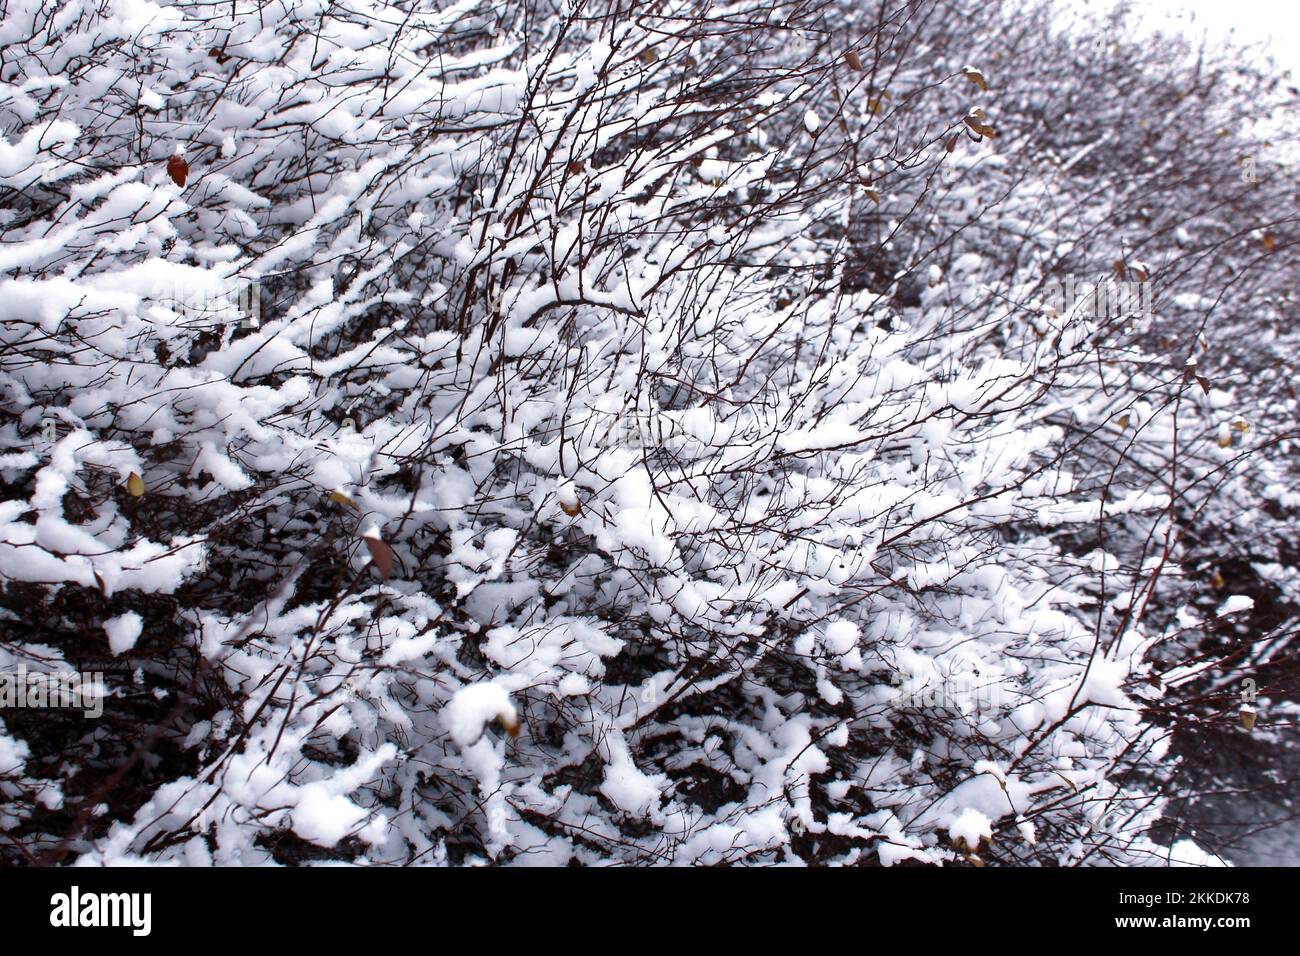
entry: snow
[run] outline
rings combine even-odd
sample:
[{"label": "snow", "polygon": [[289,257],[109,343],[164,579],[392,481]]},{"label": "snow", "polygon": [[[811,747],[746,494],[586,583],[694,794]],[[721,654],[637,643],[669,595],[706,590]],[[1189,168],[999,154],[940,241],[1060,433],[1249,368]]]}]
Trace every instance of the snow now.
[{"label": "snow", "polygon": [[506,689],[496,683],[482,682],[460,688],[443,710],[444,725],[454,741],[462,747],[468,746],[480,737],[487,724],[498,719],[506,726],[514,726],[518,720],[517,712]]},{"label": "snow", "polygon": [[109,649],[114,656],[119,656],[133,649],[142,633],[143,629],[143,621],[139,614],[131,611],[110,619],[104,623],[104,629],[108,637]]},{"label": "snow", "polygon": [[1170,865],[1177,867],[1225,867],[1230,865],[1226,861],[1203,850],[1192,839],[1183,839],[1173,844],[1169,856]]},{"label": "snow", "polygon": [[297,835],[310,842],[323,847],[332,847],[344,838],[366,818],[367,812],[342,795],[333,793],[324,784],[314,783],[301,788],[298,800],[291,813],[292,828]]},{"label": "snow", "polygon": [[962,847],[973,851],[978,849],[982,841],[992,840],[992,824],[989,818],[978,810],[967,808],[953,820],[948,829],[949,838],[955,846]]},{"label": "snow", "polygon": [[1217,616],[1223,616],[1249,610],[1253,608],[1255,603],[1253,598],[1246,595],[1231,595],[1219,606],[1216,612]]},{"label": "snow", "polygon": [[629,758],[607,762],[600,790],[614,805],[631,814],[643,815],[649,812],[656,804],[661,792],[656,783],[634,765]]},{"label": "snow", "polygon": [[827,625],[823,641],[830,652],[837,655],[843,655],[849,653],[857,644],[860,638],[860,628],[855,622],[840,620],[834,621]]}]

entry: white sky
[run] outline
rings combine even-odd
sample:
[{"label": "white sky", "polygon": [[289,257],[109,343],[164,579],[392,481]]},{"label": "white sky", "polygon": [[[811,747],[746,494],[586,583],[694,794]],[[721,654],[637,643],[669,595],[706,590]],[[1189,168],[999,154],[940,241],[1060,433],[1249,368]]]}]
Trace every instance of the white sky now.
[{"label": "white sky", "polygon": [[1300,0],[1134,0],[1134,7],[1151,20],[1152,25],[1172,22],[1194,39],[1208,34],[1211,39],[1233,37],[1240,42],[1268,41],[1273,54],[1283,66],[1292,70],[1294,76],[1300,75]]}]

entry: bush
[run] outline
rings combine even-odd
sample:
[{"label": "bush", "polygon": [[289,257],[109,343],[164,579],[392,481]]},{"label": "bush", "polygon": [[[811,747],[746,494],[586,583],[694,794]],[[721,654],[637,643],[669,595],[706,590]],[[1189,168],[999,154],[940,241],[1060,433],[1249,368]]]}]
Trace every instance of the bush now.
[{"label": "bush", "polygon": [[[15,862],[368,863],[1146,863],[1169,857],[1150,834],[1175,763],[1166,752],[1178,703],[1160,678],[1179,639],[1184,531],[1232,491],[1228,513],[1262,501],[1241,447],[1295,405],[1229,392],[1187,357],[1211,326],[1185,324],[1232,272],[1295,308],[1278,261],[1295,221],[1266,221],[1286,190],[1215,184],[1252,134],[1204,137],[1250,97],[1257,115],[1273,102],[1200,64],[1162,73],[1136,49],[1100,47],[1037,4],[749,2],[727,4],[469,3],[179,3],[12,5],[3,27],[5,250],[0,312],[1,668],[110,670],[102,719],[8,710],[0,734],[0,855]],[[1066,277],[1179,289],[1151,311],[1052,300]]]}]

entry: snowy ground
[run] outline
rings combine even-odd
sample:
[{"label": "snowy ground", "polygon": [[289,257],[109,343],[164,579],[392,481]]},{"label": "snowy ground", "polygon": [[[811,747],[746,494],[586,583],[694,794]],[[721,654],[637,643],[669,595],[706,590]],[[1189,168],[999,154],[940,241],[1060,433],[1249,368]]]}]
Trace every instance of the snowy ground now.
[{"label": "snowy ground", "polygon": [[1261,833],[1251,839],[1234,859],[1235,864],[1246,866],[1300,866],[1300,824],[1294,821]]},{"label": "snowy ground", "polygon": [[1177,814],[1191,829],[1190,835],[1199,845],[1218,853],[1236,866],[1300,866],[1300,806],[1295,805],[1296,784],[1300,779],[1300,748],[1282,734],[1294,735],[1289,729],[1271,735],[1248,738],[1231,732],[1198,740],[1193,745],[1201,755],[1216,754],[1215,766],[1202,768],[1183,783],[1208,792],[1182,814]]},{"label": "snowy ground", "polygon": [[[1245,866],[1300,866],[1300,820],[1294,818],[1261,830],[1244,840],[1241,849],[1230,856],[1234,863]],[[1282,799],[1293,805],[1280,807],[1270,800],[1262,800],[1252,808],[1253,813],[1265,820],[1273,820],[1281,816],[1293,815],[1300,811],[1288,797]],[[1281,779],[1294,782],[1300,775],[1300,748],[1280,748],[1279,758],[1282,763]]]}]

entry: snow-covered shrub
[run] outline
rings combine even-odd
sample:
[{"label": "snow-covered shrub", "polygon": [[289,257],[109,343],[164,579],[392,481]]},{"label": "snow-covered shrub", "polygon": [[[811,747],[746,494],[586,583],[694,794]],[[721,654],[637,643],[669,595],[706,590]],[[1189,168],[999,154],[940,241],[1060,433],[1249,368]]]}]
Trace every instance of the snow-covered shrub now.
[{"label": "snow-covered shrub", "polygon": [[1159,365],[1126,320],[1054,311],[1043,291],[1051,276],[1127,255],[1070,246],[1113,212],[1066,174],[1036,168],[1036,143],[1000,121],[994,73],[954,28],[913,8],[963,13],[992,31],[1010,7],[888,3],[885,17],[840,4],[627,4],[467,2],[438,9],[424,2],[12,4],[3,25],[4,278],[0,282],[0,549],[5,655],[51,668],[122,662],[104,719],[0,738],[0,794],[25,852],[46,861],[647,863],[1155,862],[1163,851],[1148,838],[1166,732],[1142,713],[1162,692],[1148,676],[1162,632],[1141,619],[1170,551],[1179,488],[1162,477],[1214,434],[1198,414],[1195,378]]}]

